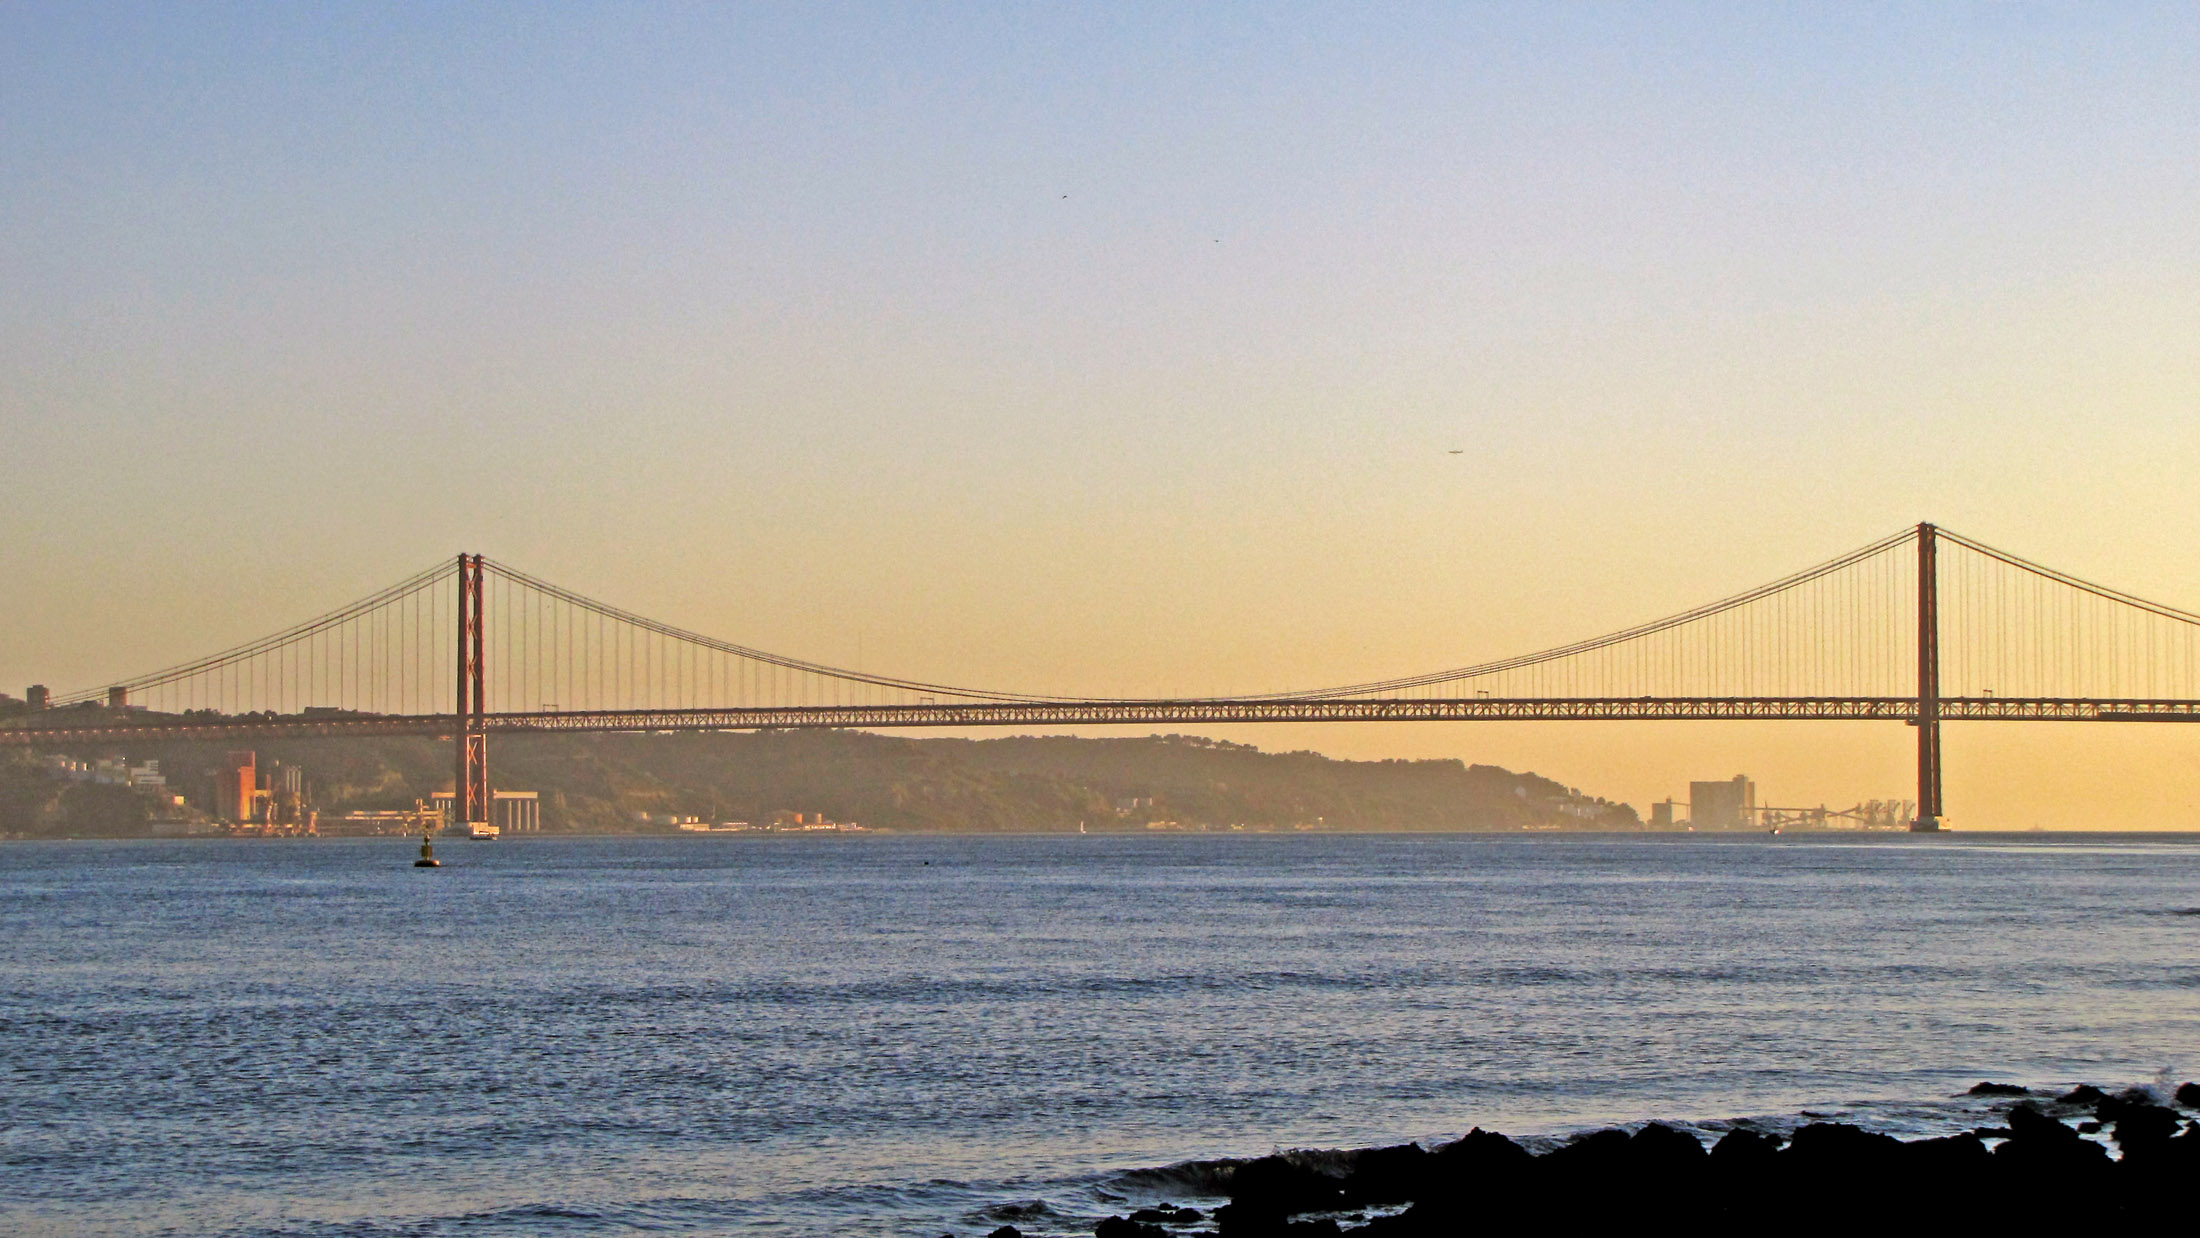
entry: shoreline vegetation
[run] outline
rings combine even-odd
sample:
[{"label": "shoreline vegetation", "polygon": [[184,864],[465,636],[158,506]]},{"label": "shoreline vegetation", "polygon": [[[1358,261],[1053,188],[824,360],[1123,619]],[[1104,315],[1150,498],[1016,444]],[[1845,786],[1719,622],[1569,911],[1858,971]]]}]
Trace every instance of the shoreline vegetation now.
[{"label": "shoreline vegetation", "polygon": [[[538,793],[543,833],[679,833],[676,822],[761,824],[798,813],[893,833],[1259,832],[1422,832],[1643,829],[1636,809],[1538,775],[1450,759],[1354,761],[1303,751],[1275,753],[1199,736],[916,738],[855,731],[789,730],[651,735],[560,735],[496,738],[490,748],[495,788]],[[297,815],[405,811],[451,787],[450,746],[425,737],[264,741],[249,745],[196,742],[107,743],[51,752],[0,751],[0,833],[24,837],[126,837],[154,835],[151,800],[124,786],[58,778],[55,759],[122,769],[157,762],[163,793],[184,797],[183,811],[210,817],[227,750],[251,747],[261,771],[294,770],[301,776]]]},{"label": "shoreline vegetation", "polygon": [[[1227,1238],[1444,1238],[1499,1230],[1575,1232],[1590,1224],[1781,1223],[1803,1230],[1857,1224],[1900,1231],[2019,1222],[2086,1226],[2191,1223],[2200,1171],[2200,1084],[2185,1082],[2167,1096],[2153,1088],[2103,1089],[2087,1084],[2058,1094],[1984,1081],[1968,1096],[1989,1099],[1998,1123],[1943,1137],[1907,1140],[1838,1122],[1809,1122],[1784,1135],[1740,1125],[1710,1143],[1663,1122],[1586,1133],[1538,1153],[1497,1132],[1480,1130],[1435,1148],[1413,1144],[1343,1151],[1288,1151],[1254,1159],[1195,1163],[1159,1172],[1200,1196],[1229,1200],[1211,1211],[1167,1202],[1109,1217],[1094,1227],[1095,1238],[1175,1238],[1202,1233]],[[1027,1238],[1011,1223],[992,1230],[986,1238]]]}]

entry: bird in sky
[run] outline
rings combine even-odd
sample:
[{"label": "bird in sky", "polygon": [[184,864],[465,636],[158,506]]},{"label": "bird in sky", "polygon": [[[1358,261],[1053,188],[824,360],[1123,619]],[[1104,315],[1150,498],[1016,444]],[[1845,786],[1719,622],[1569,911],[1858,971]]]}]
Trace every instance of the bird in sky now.
[{"label": "bird in sky", "polygon": [[1456,455],[1463,454],[1463,449],[1449,449],[1447,454]]}]

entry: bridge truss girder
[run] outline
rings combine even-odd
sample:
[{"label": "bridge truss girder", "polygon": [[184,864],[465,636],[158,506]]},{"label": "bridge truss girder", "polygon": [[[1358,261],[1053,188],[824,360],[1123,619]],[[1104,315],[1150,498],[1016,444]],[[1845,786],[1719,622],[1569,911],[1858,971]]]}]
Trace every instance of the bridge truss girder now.
[{"label": "bridge truss girder", "polygon": [[[745,730],[815,728],[876,729],[1360,722],[1693,721],[1893,721],[1916,724],[1919,702],[1913,697],[1479,698],[1442,699],[1198,700],[972,703],[655,710],[322,717],[278,716],[126,722],[104,719],[61,725],[0,727],[0,745],[24,747],[124,741],[422,735],[452,738],[462,735]],[[1934,713],[1940,721],[2200,722],[2200,700],[1943,697]]]}]

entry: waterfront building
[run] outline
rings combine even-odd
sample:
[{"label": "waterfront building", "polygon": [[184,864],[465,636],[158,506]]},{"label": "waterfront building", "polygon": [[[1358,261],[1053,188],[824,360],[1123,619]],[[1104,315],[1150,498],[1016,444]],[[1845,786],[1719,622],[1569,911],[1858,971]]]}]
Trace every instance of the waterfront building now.
[{"label": "waterfront building", "polygon": [[[489,824],[496,826],[502,835],[540,833],[541,829],[540,799],[537,791],[492,790]],[[454,828],[455,796],[451,791],[437,791],[432,794],[431,805],[447,828]]]},{"label": "waterfront building", "polygon": [[232,822],[242,822],[252,819],[258,795],[256,752],[239,750],[226,753],[222,767],[216,778],[215,815],[217,819]]},{"label": "waterfront building", "polygon": [[1755,783],[1744,775],[1736,775],[1732,780],[1712,782],[1695,781],[1690,783],[1690,824],[1697,829],[1733,829],[1749,827],[1756,825],[1757,802]]}]

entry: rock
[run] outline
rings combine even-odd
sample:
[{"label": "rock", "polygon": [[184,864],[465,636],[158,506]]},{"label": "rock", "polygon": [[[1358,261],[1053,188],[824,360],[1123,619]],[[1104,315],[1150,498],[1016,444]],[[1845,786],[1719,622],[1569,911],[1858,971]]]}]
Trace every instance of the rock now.
[{"label": "rock", "polygon": [[[1996,1162],[2035,1176],[2035,1180],[2058,1181],[2058,1185],[2073,1186],[2080,1175],[2088,1176],[2112,1164],[2104,1146],[2070,1133],[2068,1141],[2018,1138],[2002,1143],[1993,1153]],[[2071,1175],[2070,1179],[2058,1180],[2055,1175]]]},{"label": "rock", "polygon": [[1714,1167],[1730,1167],[1760,1169],[1770,1164],[1782,1143],[1778,1137],[1749,1129],[1737,1128],[1729,1131],[1717,1141],[1708,1155]]},{"label": "rock", "polygon": [[[1976,1207],[1979,1199],[1994,1186],[1995,1168],[1993,1158],[1982,1140],[1972,1132],[1900,1143],[1898,1154],[1889,1169],[1873,1180],[1874,1203],[1889,1215],[1901,1217],[1918,1232],[1959,1232],[1976,1226]],[[1815,1184],[1822,1189],[1844,1189],[1838,1181]]]},{"label": "rock", "polygon": [[1813,1123],[1798,1129],[1780,1156],[1789,1166],[1814,1174],[1849,1175],[1873,1175],[1885,1173],[1901,1161],[1904,1145],[1894,1137],[1843,1123]]},{"label": "rock", "polygon": [[1924,1181],[1956,1185],[1969,1175],[1983,1174],[1991,1167],[1992,1155],[1976,1133],[1966,1132],[1958,1135],[1912,1141],[1903,1145],[1903,1158],[1909,1168]]},{"label": "rock", "polygon": [[2181,1229],[2190,1229],[2192,1187],[2200,1178],[2200,1131],[2189,1130],[2159,1143],[2126,1148],[2119,1169],[2121,1188],[2129,1199],[2155,1210],[2165,1226],[2174,1225]]},{"label": "rock", "polygon": [[[1652,1218],[1671,1218],[1685,1209],[1692,1212],[1699,1206],[1704,1181],[1709,1171],[1709,1156],[1701,1141],[1692,1134],[1662,1123],[1653,1123],[1638,1129],[1628,1141],[1626,1183],[1639,1208]],[[1615,1211],[1621,1216],[1629,1214],[1625,1204]]]},{"label": "rock", "polygon": [[2127,1157],[2137,1152],[2143,1154],[2166,1143],[2180,1132],[2184,1122],[2173,1109],[2150,1104],[2124,1106],[2115,1115],[2111,1137]]},{"label": "rock", "polygon": [[1023,1238],[1022,1232],[1013,1225],[1003,1225],[988,1234],[986,1238]]},{"label": "rock", "polygon": [[1342,1234],[1347,1238],[1418,1238],[1428,1231],[1414,1222],[1409,1222],[1401,1215],[1372,1217],[1364,1223],[1342,1229]]},{"label": "rock", "polygon": [[2036,1203],[2035,1212],[2044,1207],[2056,1219],[2076,1206],[2076,1202],[2106,1193],[2115,1164],[2101,1144],[2082,1138],[2076,1131],[2027,1102],[2014,1107],[2008,1115],[2011,1137],[1993,1151],[1996,1171],[2008,1187],[2029,1192],[2044,1185],[2053,1185],[2053,1203]]},{"label": "rock", "polygon": [[1406,1144],[1365,1150],[1355,1160],[1342,1188],[1346,1206],[1388,1205],[1410,1201],[1420,1194],[1430,1175],[1435,1157],[1417,1145]]},{"label": "rock", "polygon": [[1779,1156],[1781,1138],[1760,1131],[1738,1128],[1725,1133],[1707,1154],[1708,1197],[1732,1216],[1769,1216],[1784,1204],[1775,1198],[1775,1182],[1785,1176]]},{"label": "rock", "polygon": [[2195,1175],[2200,1175],[2200,1123],[2186,1128],[2184,1132],[2167,1141],[2159,1148],[2150,1153],[2147,1159],[2172,1163],[2183,1167]]},{"label": "rock", "polygon": [[1606,1129],[1578,1136],[1568,1143],[1538,1156],[1534,1174],[1517,1180],[1510,1190],[1517,1193],[1525,1183],[1552,1201],[1551,1218],[1559,1229],[1583,1229],[1624,1198],[1632,1199],[1642,1176],[1633,1165],[1630,1134],[1622,1129]]},{"label": "rock", "polygon": [[2200,1109],[2200,1083],[2188,1082],[2179,1085],[2175,1091],[2173,1099],[2177,1105],[2190,1109]]},{"label": "rock", "polygon": [[1547,1171],[1583,1176],[1623,1172],[1628,1167],[1632,1138],[1626,1131],[1614,1128],[1592,1132],[1581,1136],[1539,1158]]},{"label": "rock", "polygon": [[2104,1124],[2097,1120],[2089,1120],[2080,1122],[2077,1129],[2081,1135],[2089,1135],[2098,1133],[2104,1128]]},{"label": "rock", "polygon": [[1435,1224],[1431,1215],[1486,1216],[1494,1210],[1512,1208],[1524,1182],[1532,1181],[1537,1171],[1536,1158],[1504,1135],[1475,1128],[1459,1140],[1436,1148],[1425,1165],[1417,1203],[1427,1206],[1413,1210],[1424,1214],[1416,1224]]},{"label": "rock", "polygon": [[1983,1081],[1969,1088],[1966,1094],[1976,1096],[2022,1096],[2030,1094],[2024,1086],[1988,1081]]},{"label": "rock", "polygon": [[1630,1152],[1638,1163],[1652,1172],[1669,1173],[1684,1172],[1701,1167],[1707,1160],[1708,1155],[1701,1142],[1695,1136],[1662,1123],[1652,1123],[1637,1131],[1630,1140]]},{"label": "rock", "polygon": [[1278,1212],[1284,1215],[1332,1209],[1343,1206],[1342,1179],[1302,1159],[1285,1155],[1270,1155],[1239,1165],[1228,1182],[1228,1194],[1233,1202],[1252,1205],[1254,1209]]},{"label": "rock", "polygon": [[1797,1199],[1837,1199],[1860,1183],[1871,1183],[1873,1205],[1904,1216],[1916,1212],[1906,1146],[1892,1136],[1844,1123],[1812,1123],[1797,1129],[1779,1155],[1772,1175],[1758,1174],[1747,1194],[1761,1207],[1793,1208]]},{"label": "rock", "polygon": [[2076,1132],[2035,1105],[2028,1103],[2014,1106],[2007,1115],[2011,1141],[2036,1140],[2052,1144],[2083,1142]]},{"label": "rock", "polygon": [[1094,1232],[1095,1238],[1169,1238],[1167,1231],[1156,1225],[1134,1221],[1128,1218],[1119,1216],[1109,1218],[1099,1223]]},{"label": "rock", "polygon": [[[1663,1123],[1591,1132],[1537,1157],[1501,1134],[1480,1130],[1429,1151],[1410,1144],[1352,1152],[1296,1152],[1228,1165],[1230,1203],[1212,1214],[1216,1238],[1451,1238],[1468,1232],[1670,1226],[1808,1215],[1813,1206],[1853,1206],[1935,1232],[1976,1225],[1981,1201],[2022,1199],[2025,1217],[2060,1224],[2116,1224],[2163,1215],[2200,1174],[2200,1125],[2135,1089],[2115,1095],[2084,1085],[2056,1099],[2030,1096],[2007,1109],[2007,1127],[1910,1142],[1841,1122],[1801,1126],[1788,1140],[1749,1128],[1729,1130],[1708,1150],[1697,1135]],[[1162,1205],[1111,1218],[1095,1231],[1097,1238],[1164,1238],[1202,1217],[1197,1210]],[[2124,1158],[2072,1128],[2082,1116],[2089,1131],[2108,1130]],[[1973,1094],[2011,1096],[2023,1089],[1988,1083]],[[1390,1215],[1345,1214],[1347,1209],[1389,1208],[1408,1205]],[[2072,1114],[2071,1107],[2089,1101],[2096,1114]]]},{"label": "rock", "polygon": [[2100,1100],[2094,1107],[2094,1117],[2102,1123],[2112,1125],[2126,1112],[2134,1109],[2155,1107],[2158,1103],[2154,1095],[2145,1089],[2136,1087],[2126,1089]]},{"label": "rock", "polygon": [[1661,1226],[1682,1211],[1684,1198],[1690,1210],[1700,1207],[1700,1191],[1709,1158],[1698,1139],[1668,1125],[1653,1124],[1634,1133],[1611,1128],[1586,1134],[1537,1158],[1536,1173],[1510,1188],[1515,1204],[1538,1198],[1546,1202],[1534,1206],[1542,1228],[1576,1231],[1628,1222]]},{"label": "rock", "polygon": [[1504,1135],[1476,1128],[1460,1139],[1435,1150],[1434,1154],[1439,1166],[1448,1172],[1481,1175],[1499,1175],[1519,1172],[1534,1161],[1531,1154]]},{"label": "rock", "polygon": [[[1271,1238],[1282,1233],[1288,1221],[1287,1214],[1279,1208],[1249,1201],[1240,1201],[1223,1205],[1215,1210],[1216,1233],[1224,1238]],[[1147,1228],[1158,1231],[1160,1227],[1148,1225]],[[1098,1238],[1112,1238],[1097,1232]]]}]

